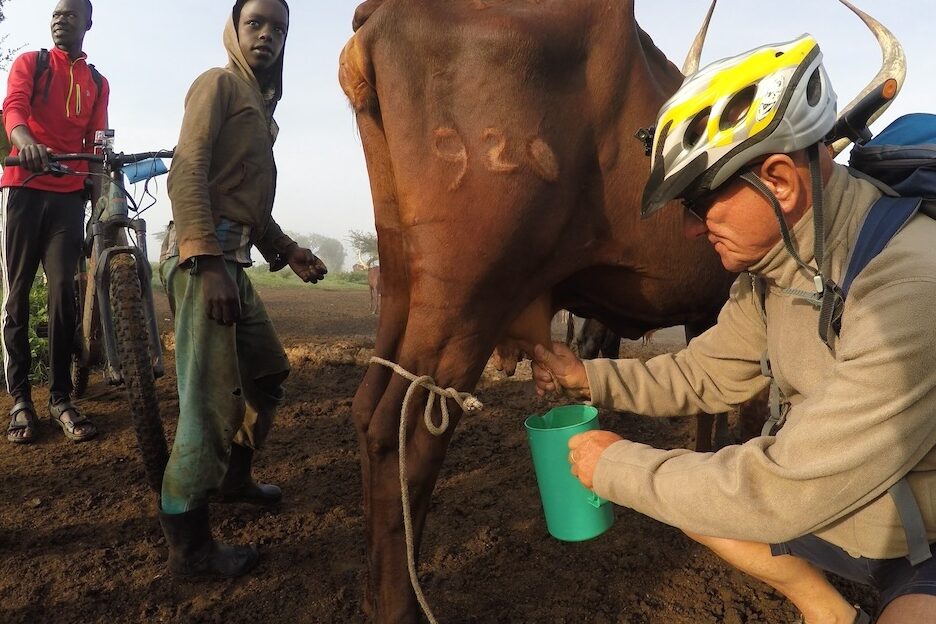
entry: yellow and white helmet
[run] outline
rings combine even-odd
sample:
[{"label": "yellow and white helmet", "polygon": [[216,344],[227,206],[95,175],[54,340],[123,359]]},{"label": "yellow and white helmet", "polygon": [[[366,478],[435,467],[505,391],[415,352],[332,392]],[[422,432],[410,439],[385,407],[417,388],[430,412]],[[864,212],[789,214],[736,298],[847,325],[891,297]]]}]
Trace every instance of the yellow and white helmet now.
[{"label": "yellow and white helmet", "polygon": [[811,35],[804,35],[790,42],[763,46],[737,56],[715,62],[688,76],[681,87],[663,106],[658,116],[652,150],[651,174],[643,195],[642,216],[647,217],[675,198],[694,199],[718,187],[744,166],[762,155],[794,152],[822,140],[832,128],[836,119],[836,97],[822,63],[822,54],[816,41]]}]

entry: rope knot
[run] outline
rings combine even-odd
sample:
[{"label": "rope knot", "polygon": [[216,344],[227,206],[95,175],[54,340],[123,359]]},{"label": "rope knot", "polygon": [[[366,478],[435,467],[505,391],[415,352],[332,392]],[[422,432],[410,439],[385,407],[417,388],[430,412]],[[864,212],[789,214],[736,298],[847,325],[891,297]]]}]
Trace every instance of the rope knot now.
[{"label": "rope knot", "polygon": [[[444,389],[436,385],[432,377],[428,375],[416,376],[393,362],[375,356],[369,361],[385,366],[411,382],[405,394],[400,413],[399,444],[399,471],[401,491],[401,502],[406,543],[407,564],[410,581],[418,602],[430,624],[438,624],[419,583],[415,560],[415,541],[413,532],[407,470],[407,419],[408,405],[411,397],[417,388],[424,388],[430,393],[424,413],[424,420],[427,428],[432,435],[440,436],[448,429],[449,419],[447,399],[453,399],[466,414],[483,409],[483,404],[470,393],[460,392],[451,387]],[[437,427],[432,420],[432,411],[436,397],[440,397],[440,404],[442,419]]]},{"label": "rope knot", "polygon": [[[450,419],[448,410],[447,399],[453,400],[466,413],[473,413],[483,409],[483,403],[470,393],[461,392],[454,388],[442,388],[436,384],[432,376],[428,375],[416,376],[397,364],[373,355],[370,361],[385,366],[411,382],[406,392],[401,410],[401,416],[405,416],[411,396],[418,387],[426,389],[429,395],[424,412],[424,421],[428,431],[434,435],[439,436],[445,433],[449,426]],[[433,422],[432,412],[437,398],[439,398],[441,414],[441,422],[437,425]]]}]

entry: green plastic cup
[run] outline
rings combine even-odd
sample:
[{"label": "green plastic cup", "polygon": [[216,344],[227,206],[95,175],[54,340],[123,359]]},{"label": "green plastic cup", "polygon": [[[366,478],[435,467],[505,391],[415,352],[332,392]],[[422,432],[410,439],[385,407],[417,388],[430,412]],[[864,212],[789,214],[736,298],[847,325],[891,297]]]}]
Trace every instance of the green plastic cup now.
[{"label": "green plastic cup", "polygon": [[534,415],[527,418],[525,423],[548,531],[555,539],[571,542],[585,541],[601,535],[612,525],[614,517],[611,504],[583,486],[570,471],[568,441],[573,435],[598,428],[598,409],[585,405],[569,405],[551,409],[542,416]]}]

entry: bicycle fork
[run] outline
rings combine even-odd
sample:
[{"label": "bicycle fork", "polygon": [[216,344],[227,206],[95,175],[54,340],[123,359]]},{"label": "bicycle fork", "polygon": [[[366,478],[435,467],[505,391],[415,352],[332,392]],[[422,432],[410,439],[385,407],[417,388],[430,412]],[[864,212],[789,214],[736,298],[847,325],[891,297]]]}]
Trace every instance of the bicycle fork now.
[{"label": "bicycle fork", "polygon": [[95,241],[94,246],[98,247],[100,241],[106,240],[106,232],[120,228],[133,229],[139,246],[125,245],[116,245],[108,247],[94,254],[97,260],[94,270],[94,278],[106,355],[105,378],[110,385],[122,384],[123,379],[115,336],[116,332],[110,298],[110,259],[121,254],[131,254],[134,258],[139,280],[154,376],[158,379],[164,375],[165,369],[160,343],[153,296],[151,285],[152,271],[146,252],[146,225],[143,219],[131,219],[122,215],[113,215],[105,221],[98,221],[92,227],[92,235]]}]

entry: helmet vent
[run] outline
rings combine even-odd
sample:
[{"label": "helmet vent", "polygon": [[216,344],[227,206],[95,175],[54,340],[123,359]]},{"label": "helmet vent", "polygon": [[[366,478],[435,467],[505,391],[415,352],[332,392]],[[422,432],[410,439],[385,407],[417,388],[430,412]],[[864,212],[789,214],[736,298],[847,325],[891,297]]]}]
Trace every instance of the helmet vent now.
[{"label": "helmet vent", "polygon": [[822,94],[822,84],[820,70],[818,66],[809,78],[806,89],[806,96],[807,102],[810,107],[815,107],[820,101]]},{"label": "helmet vent", "polygon": [[750,85],[735,94],[728,103],[722,113],[719,120],[719,127],[720,131],[725,131],[736,126],[744,120],[750,110],[757,91],[756,85]]},{"label": "helmet vent", "polygon": [[686,149],[690,149],[697,144],[702,137],[706,134],[709,119],[711,112],[711,107],[707,107],[698,113],[696,115],[688,125],[683,136],[683,144]]}]

